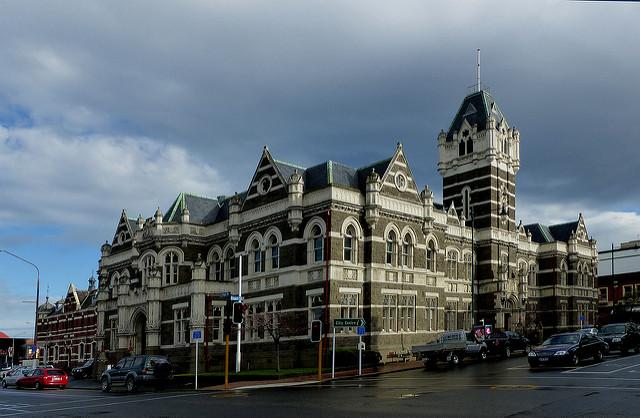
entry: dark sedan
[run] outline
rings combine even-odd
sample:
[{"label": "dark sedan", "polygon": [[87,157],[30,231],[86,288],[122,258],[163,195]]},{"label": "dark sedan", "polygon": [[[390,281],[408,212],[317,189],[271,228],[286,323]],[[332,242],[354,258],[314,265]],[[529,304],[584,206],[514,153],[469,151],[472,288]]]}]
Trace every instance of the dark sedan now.
[{"label": "dark sedan", "polygon": [[616,323],[603,326],[600,330],[599,335],[603,340],[607,342],[611,350],[617,351],[619,350],[622,355],[633,349],[637,354],[640,350],[640,331],[634,323]]},{"label": "dark sedan", "polygon": [[581,361],[592,357],[597,362],[602,361],[607,350],[607,344],[602,340],[594,335],[575,332],[571,333],[556,334],[544,341],[540,346],[532,348],[528,355],[528,361],[531,368],[535,368],[541,366],[561,366],[565,365],[574,366],[578,366]]},{"label": "dark sedan", "polygon": [[80,379],[85,378],[91,375],[92,375],[95,362],[95,358],[94,360],[93,358],[88,360],[85,364],[79,367],[72,369],[72,376],[77,379]]}]

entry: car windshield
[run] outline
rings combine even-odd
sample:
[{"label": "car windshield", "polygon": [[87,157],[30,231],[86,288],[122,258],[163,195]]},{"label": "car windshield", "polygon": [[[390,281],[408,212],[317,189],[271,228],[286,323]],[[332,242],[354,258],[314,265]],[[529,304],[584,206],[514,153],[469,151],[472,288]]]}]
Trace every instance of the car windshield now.
[{"label": "car windshield", "polygon": [[91,359],[87,361],[82,367],[88,367],[92,365],[93,363],[93,359]]},{"label": "car windshield", "polygon": [[556,335],[544,341],[542,345],[545,346],[555,345],[574,344],[578,342],[579,336],[575,334],[568,334],[564,335]]},{"label": "car windshield", "polygon": [[600,334],[620,334],[625,333],[625,325],[608,325],[603,327],[602,327],[600,331]]}]

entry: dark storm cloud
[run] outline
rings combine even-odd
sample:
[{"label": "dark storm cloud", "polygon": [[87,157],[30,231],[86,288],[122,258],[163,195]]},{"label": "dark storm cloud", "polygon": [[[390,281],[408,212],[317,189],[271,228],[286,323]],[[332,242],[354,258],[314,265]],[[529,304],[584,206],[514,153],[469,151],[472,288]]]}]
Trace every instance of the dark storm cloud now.
[{"label": "dark storm cloud", "polygon": [[[190,2],[82,2],[17,2],[4,5],[1,18],[0,116],[57,131],[59,135],[140,136],[184,147],[224,176],[231,186],[210,184],[209,193],[227,193],[247,186],[263,144],[268,144],[275,157],[307,166],[331,158],[357,167],[391,155],[398,140],[403,142],[419,186],[429,183],[439,196],[441,181],[437,173],[437,133],[448,126],[474,79],[476,47],[482,48],[482,75],[512,125],[520,128],[522,168],[517,179],[520,198],[540,204],[577,203],[594,211],[636,210],[640,188],[632,178],[632,164],[640,155],[634,123],[640,89],[635,81],[640,59],[629,47],[640,35],[635,20],[639,5],[566,2]],[[15,109],[24,109],[16,119]]]}]

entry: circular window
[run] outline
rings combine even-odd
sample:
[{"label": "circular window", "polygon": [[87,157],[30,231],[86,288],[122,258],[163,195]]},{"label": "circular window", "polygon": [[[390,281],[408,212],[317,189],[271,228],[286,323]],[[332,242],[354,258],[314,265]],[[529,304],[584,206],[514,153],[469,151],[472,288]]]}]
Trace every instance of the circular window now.
[{"label": "circular window", "polygon": [[259,194],[264,195],[270,191],[272,184],[272,180],[270,176],[269,175],[265,175],[260,179],[257,186],[257,190]]},{"label": "circular window", "polygon": [[395,184],[398,190],[401,191],[405,191],[407,187],[407,180],[406,176],[402,173],[401,172],[397,172],[395,176]]}]

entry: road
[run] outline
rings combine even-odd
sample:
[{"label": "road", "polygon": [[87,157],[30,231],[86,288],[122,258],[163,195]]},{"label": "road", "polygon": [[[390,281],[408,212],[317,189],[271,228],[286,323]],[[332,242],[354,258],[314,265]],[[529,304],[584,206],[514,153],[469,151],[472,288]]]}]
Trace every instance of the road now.
[{"label": "road", "polygon": [[129,395],[122,393],[105,394],[94,390],[0,390],[0,417],[25,415],[68,416],[108,415],[123,416],[244,416],[274,417],[293,416],[299,417],[388,416],[574,416],[611,415],[640,416],[640,354],[626,357],[610,356],[602,363],[585,362],[581,367],[530,371],[524,356],[505,360],[490,360],[483,363],[471,363],[455,368],[442,367],[437,370],[413,370],[377,376],[346,379],[318,384],[260,389],[241,389],[229,392],[148,392]]}]

